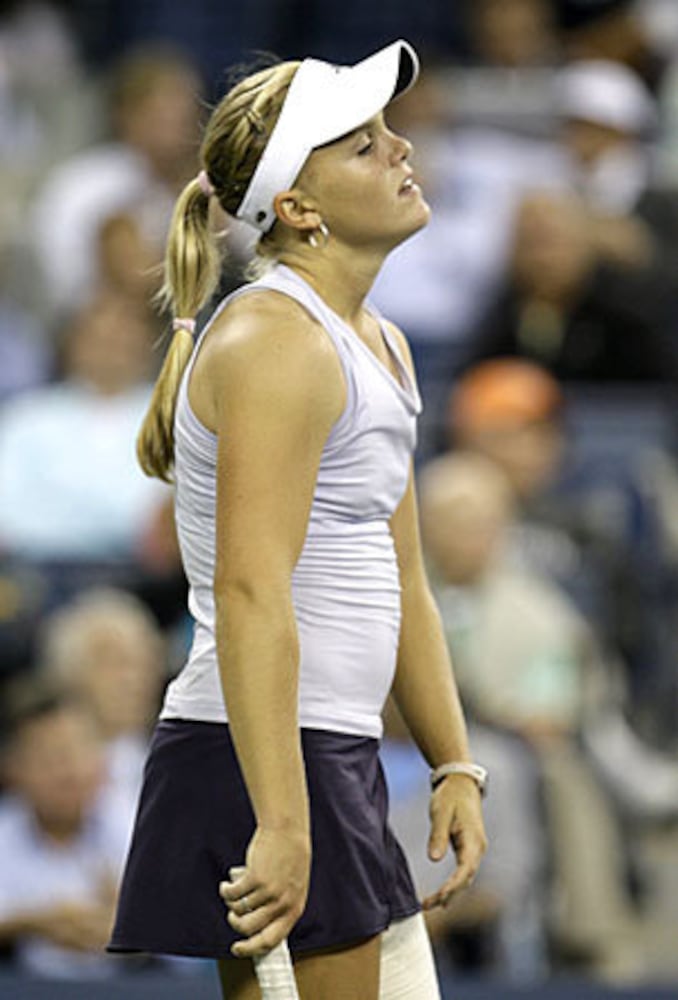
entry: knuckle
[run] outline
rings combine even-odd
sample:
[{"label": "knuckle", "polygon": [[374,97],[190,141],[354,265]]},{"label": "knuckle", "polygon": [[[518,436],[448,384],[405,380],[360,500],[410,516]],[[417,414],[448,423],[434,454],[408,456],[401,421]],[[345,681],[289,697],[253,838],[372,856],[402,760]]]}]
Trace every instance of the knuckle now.
[{"label": "knuckle", "polygon": [[257,947],[258,945],[258,950],[265,951],[271,950],[277,942],[270,930],[264,929],[258,936]]}]

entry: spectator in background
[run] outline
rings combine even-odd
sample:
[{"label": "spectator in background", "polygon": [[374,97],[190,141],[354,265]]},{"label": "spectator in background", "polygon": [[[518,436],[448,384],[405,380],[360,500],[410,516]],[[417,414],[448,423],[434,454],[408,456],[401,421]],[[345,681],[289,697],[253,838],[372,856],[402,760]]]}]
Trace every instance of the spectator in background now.
[{"label": "spectator in background", "polygon": [[95,721],[105,749],[109,789],[127,812],[131,824],[140,786],[150,729],[157,713],[162,686],[167,674],[165,640],[154,618],[145,605],[132,594],[112,588],[95,588],[79,595],[45,619],[38,661],[51,678],[86,707]]},{"label": "spectator in background", "polygon": [[471,367],[453,388],[449,410],[449,434],[454,446],[480,453],[498,464],[509,478],[517,501],[517,518],[509,533],[511,556],[516,565],[530,567],[554,582],[571,597],[590,622],[611,655],[620,658],[628,669],[627,682],[636,699],[635,710],[641,717],[643,708],[639,693],[653,671],[661,670],[664,658],[658,649],[655,627],[656,608],[667,605],[661,589],[663,580],[662,555],[653,544],[656,529],[654,505],[647,503],[628,449],[619,462],[614,456],[588,455],[568,433],[566,399],[557,381],[547,371],[530,362],[515,358],[496,358]]},{"label": "spectator in background", "polygon": [[633,225],[627,255],[641,255],[637,267],[620,263],[619,256],[627,251],[621,238],[616,242],[614,232],[627,232],[627,227],[605,218],[600,227],[576,195],[538,192],[525,196],[516,215],[507,279],[475,331],[467,360],[472,364],[484,358],[510,355],[528,359],[548,369],[557,379],[603,383],[636,382],[661,382],[673,384],[678,380],[678,339],[675,334],[676,287],[669,281],[661,258],[655,258],[644,235]]},{"label": "spectator in background", "polygon": [[[466,703],[474,720],[517,733],[533,749],[542,779],[550,860],[550,902],[539,901],[538,887],[523,884],[522,914],[519,919],[506,898],[506,919],[548,921],[556,966],[582,963],[592,974],[622,981],[643,973],[643,954],[634,936],[638,923],[626,882],[625,847],[617,820],[577,739],[585,719],[605,694],[609,681],[593,634],[578,611],[548,579],[527,568],[517,570],[504,560],[504,546],[513,515],[511,487],[502,470],[485,456],[457,452],[434,460],[419,473],[422,533],[451,654]],[[538,940],[539,922],[532,934]]]},{"label": "spectator in background", "polygon": [[0,239],[0,405],[18,392],[35,387],[47,381],[53,365],[53,352],[48,342],[46,330],[36,314],[17,296],[14,281],[14,249],[9,241],[5,242],[6,232]]},{"label": "spectator in background", "polygon": [[[500,975],[512,983],[528,984],[541,981],[548,970],[547,927],[547,849],[537,767],[532,751],[522,738],[500,728],[471,719],[468,732],[474,756],[492,772],[492,791],[482,809],[492,848],[472,887],[442,911],[429,911],[424,915],[444,982],[448,968],[451,982],[463,975]],[[389,787],[389,802],[393,827],[407,854],[416,887],[422,899],[434,889],[441,865],[430,861],[425,853],[428,785],[426,768],[392,700],[385,711],[385,732],[380,752]],[[448,858],[443,863],[451,874],[455,862]]]},{"label": "spectator in background", "polygon": [[133,211],[119,211],[106,217],[97,231],[95,245],[97,269],[101,286],[138,303],[139,308],[149,312],[149,319],[155,323],[156,315],[150,312],[153,295],[157,288],[157,259],[154,252],[154,245],[144,232],[142,225]]},{"label": "spectator in background", "polygon": [[576,730],[584,711],[586,687],[596,666],[587,626],[557,587],[532,568],[516,568],[504,560],[505,544],[514,515],[512,485],[499,466],[483,455],[455,451],[424,465],[419,475],[423,538],[436,580],[442,585],[439,598],[455,662],[462,678],[465,694],[478,717],[518,730],[536,741]]},{"label": "spectator in background", "polygon": [[149,605],[164,628],[184,621],[185,581],[180,565],[171,505],[171,488],[142,476],[135,461],[134,440],[151,392],[147,378],[152,369],[152,344],[156,331],[144,306],[107,291],[79,310],[65,328],[61,343],[62,377],[57,382],[17,396],[0,409],[0,574],[9,600],[0,603],[0,661],[5,672],[21,669],[34,655],[36,619],[81,590],[101,582],[133,590]]},{"label": "spectator in background", "polygon": [[33,975],[57,978],[103,977],[113,971],[112,961],[102,952],[112,921],[116,888],[129,834],[128,819],[101,794],[104,776],[102,747],[93,721],[84,707],[30,682],[14,693],[14,703],[6,723],[2,755],[3,777],[7,790],[0,802],[0,942],[11,947],[18,967]]},{"label": "spectator in background", "polygon": [[656,133],[657,117],[655,103],[638,77],[629,68],[609,62],[577,62],[560,73],[553,90],[561,145],[566,167],[560,194],[535,190],[524,198],[515,219],[506,282],[478,328],[470,357],[517,354],[546,365],[558,378],[591,381],[657,381],[673,383],[678,379],[678,278],[678,190],[657,186],[648,139]]},{"label": "spectator in background", "polygon": [[624,64],[636,72],[644,81],[650,90],[656,94],[660,88],[667,65],[667,56],[655,43],[634,0],[551,0],[554,6],[557,24],[560,30],[561,43],[568,59],[575,60],[603,59]]},{"label": "spectator in background", "polygon": [[50,167],[88,142],[94,129],[92,87],[82,72],[73,38],[60,8],[49,0],[7,0],[0,7],[0,403],[15,392],[44,382],[50,374],[52,356],[41,308],[42,295],[35,281],[35,267],[28,245],[26,220],[30,198]]},{"label": "spectator in background", "polygon": [[555,87],[555,99],[561,140],[572,171],[572,188],[580,196],[592,216],[597,248],[612,260],[634,269],[667,267],[667,283],[672,277],[674,297],[676,284],[675,271],[678,261],[678,186],[658,183],[654,145],[660,132],[657,105],[637,75],[626,67],[610,61],[577,62],[559,73]]},{"label": "spectator in background", "polygon": [[556,35],[552,8],[548,0],[512,0],[508,3],[504,0],[465,0],[465,18],[467,39],[472,63],[488,66],[521,69],[552,64],[556,58]]},{"label": "spectator in background", "polygon": [[145,315],[120,296],[102,294],[77,312],[63,334],[63,377],[56,383],[26,393],[7,403],[0,413],[0,549],[7,555],[26,560],[98,561],[135,560],[145,533],[168,492],[167,488],[144,478],[135,465],[134,439],[150,394],[152,331]]},{"label": "spectator in background", "polygon": [[102,225],[112,216],[127,212],[135,218],[144,241],[160,259],[175,197],[195,169],[197,142],[196,124],[201,87],[197,73],[186,58],[174,51],[149,48],[128,54],[118,65],[111,87],[111,127],[115,138],[81,153],[55,168],[45,181],[31,212],[32,240],[50,304],[58,310],[69,310],[86,301],[99,280],[97,239]]},{"label": "spectator in background", "polygon": [[27,202],[48,168],[84,145],[97,133],[95,88],[82,71],[76,40],[62,11],[62,4],[44,0],[5,0],[0,11],[0,230],[21,241],[25,228],[25,214]]}]

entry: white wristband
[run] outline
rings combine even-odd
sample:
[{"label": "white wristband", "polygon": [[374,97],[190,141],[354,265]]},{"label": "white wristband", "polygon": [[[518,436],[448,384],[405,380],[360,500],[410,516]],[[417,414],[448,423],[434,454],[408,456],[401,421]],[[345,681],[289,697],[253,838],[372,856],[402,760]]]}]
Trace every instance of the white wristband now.
[{"label": "white wristband", "polygon": [[434,791],[442,780],[449,775],[460,774],[470,777],[476,784],[482,796],[486,796],[489,778],[487,769],[478,764],[462,762],[452,762],[441,765],[433,770],[430,775],[431,786]]}]

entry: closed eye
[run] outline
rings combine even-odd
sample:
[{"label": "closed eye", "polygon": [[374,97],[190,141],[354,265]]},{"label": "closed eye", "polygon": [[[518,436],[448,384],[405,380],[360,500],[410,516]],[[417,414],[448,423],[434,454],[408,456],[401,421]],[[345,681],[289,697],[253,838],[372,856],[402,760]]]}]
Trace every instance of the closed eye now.
[{"label": "closed eye", "polygon": [[364,126],[356,131],[355,137],[356,139],[356,149],[357,155],[362,156],[368,155],[372,151],[374,144],[374,137],[373,130],[369,127]]}]

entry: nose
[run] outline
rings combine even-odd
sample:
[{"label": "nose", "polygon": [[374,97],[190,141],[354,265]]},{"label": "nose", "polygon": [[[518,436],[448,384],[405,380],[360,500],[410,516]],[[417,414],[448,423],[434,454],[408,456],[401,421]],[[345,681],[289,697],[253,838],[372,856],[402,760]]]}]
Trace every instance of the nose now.
[{"label": "nose", "polygon": [[391,160],[396,164],[408,159],[412,152],[412,144],[404,137],[398,134],[391,132],[392,147],[391,152]]}]

